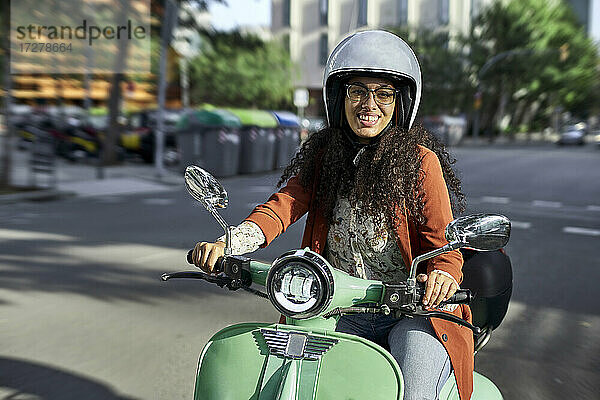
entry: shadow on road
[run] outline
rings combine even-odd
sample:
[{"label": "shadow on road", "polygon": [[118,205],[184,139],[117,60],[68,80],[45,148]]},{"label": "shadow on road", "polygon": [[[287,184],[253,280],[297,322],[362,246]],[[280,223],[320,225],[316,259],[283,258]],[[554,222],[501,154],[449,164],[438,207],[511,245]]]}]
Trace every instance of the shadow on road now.
[{"label": "shadow on road", "polygon": [[0,357],[0,394],[6,393],[4,399],[36,398],[42,400],[96,399],[100,400],[135,400],[135,398],[122,396],[114,392],[111,388],[104,384],[69,372],[62,371],[53,367],[17,359]]},{"label": "shadow on road", "polygon": [[[160,278],[161,274],[168,271],[193,269],[183,263],[179,266],[166,265],[163,270],[155,270],[144,268],[137,268],[125,259],[123,263],[103,261],[91,261],[87,258],[68,253],[65,247],[104,245],[105,244],[63,239],[57,241],[46,239],[42,241],[22,239],[4,241],[0,247],[0,288],[20,292],[32,291],[54,293],[72,293],[104,301],[124,300],[150,304],[155,300],[168,298],[192,296],[196,299],[216,294],[228,294],[225,290],[221,289],[214,285],[198,280],[175,281],[163,282]],[[30,256],[23,256],[23,248],[36,249]],[[10,300],[0,298],[0,306],[11,304]]]}]

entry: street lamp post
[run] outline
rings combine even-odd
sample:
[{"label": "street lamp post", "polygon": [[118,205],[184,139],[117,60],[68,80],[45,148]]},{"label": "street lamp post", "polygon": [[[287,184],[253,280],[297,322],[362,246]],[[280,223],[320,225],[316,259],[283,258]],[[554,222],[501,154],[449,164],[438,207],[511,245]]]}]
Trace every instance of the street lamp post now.
[{"label": "street lamp post", "polygon": [[176,5],[172,3],[172,0],[165,0],[165,15],[163,20],[163,24],[161,28],[161,52],[159,66],[158,110],[157,115],[157,126],[155,138],[155,161],[156,173],[159,178],[163,177],[165,173],[163,162],[164,146],[164,115],[166,91],[167,82],[166,81],[166,55],[170,41],[173,28],[177,21]]}]

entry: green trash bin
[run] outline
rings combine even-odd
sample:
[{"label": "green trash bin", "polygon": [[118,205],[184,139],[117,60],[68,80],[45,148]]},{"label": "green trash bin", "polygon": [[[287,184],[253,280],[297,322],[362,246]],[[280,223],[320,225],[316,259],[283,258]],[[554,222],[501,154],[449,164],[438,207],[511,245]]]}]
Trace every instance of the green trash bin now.
[{"label": "green trash bin", "polygon": [[240,149],[240,140],[239,131],[241,124],[238,118],[227,110],[211,108],[211,109],[190,110],[182,116],[177,125],[178,139],[178,145],[181,157],[181,164],[184,168],[192,164],[199,165],[217,177],[223,177],[236,175],[239,169]]},{"label": "green trash bin", "polygon": [[269,171],[273,169],[275,154],[275,146],[276,136],[275,131],[278,125],[276,118],[269,112],[260,110],[238,109],[227,109],[239,118],[242,125],[240,132],[240,144],[241,148],[240,155],[239,172],[243,174],[246,173],[255,173]]}]

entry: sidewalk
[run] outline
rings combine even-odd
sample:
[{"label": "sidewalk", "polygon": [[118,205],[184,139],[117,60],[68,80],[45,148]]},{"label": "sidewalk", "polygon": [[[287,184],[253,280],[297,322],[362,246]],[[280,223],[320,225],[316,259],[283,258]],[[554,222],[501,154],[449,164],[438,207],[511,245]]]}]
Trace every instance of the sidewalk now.
[{"label": "sidewalk", "polygon": [[[106,167],[101,168],[103,179],[98,178],[100,170],[97,166],[86,163],[71,163],[57,157],[56,162],[56,187],[49,187],[50,176],[39,174],[35,177],[39,190],[26,190],[9,194],[0,194],[0,204],[12,203],[35,200],[53,200],[72,196],[83,197],[102,196],[163,191],[172,190],[175,186],[184,187],[183,173],[175,169],[166,169],[163,176],[158,177],[156,168],[152,165],[135,162],[127,162],[121,165]],[[25,188],[31,187],[31,174],[28,164],[30,155],[28,151],[15,149],[12,153],[12,185],[16,187]]]}]

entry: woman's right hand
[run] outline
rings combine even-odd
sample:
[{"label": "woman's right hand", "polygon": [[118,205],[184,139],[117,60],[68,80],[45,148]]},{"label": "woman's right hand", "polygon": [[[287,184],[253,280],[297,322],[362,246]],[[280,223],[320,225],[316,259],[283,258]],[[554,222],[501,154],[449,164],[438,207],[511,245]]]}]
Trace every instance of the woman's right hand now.
[{"label": "woman's right hand", "polygon": [[195,246],[193,251],[192,258],[194,265],[198,267],[208,274],[212,273],[215,265],[219,257],[223,257],[224,253],[225,243],[218,241],[213,243],[205,242],[198,242]]}]

